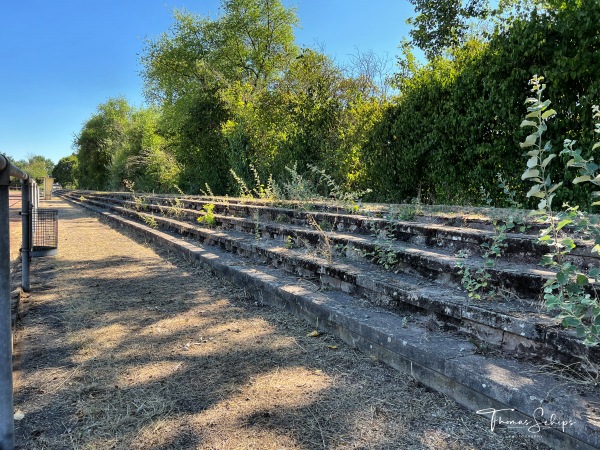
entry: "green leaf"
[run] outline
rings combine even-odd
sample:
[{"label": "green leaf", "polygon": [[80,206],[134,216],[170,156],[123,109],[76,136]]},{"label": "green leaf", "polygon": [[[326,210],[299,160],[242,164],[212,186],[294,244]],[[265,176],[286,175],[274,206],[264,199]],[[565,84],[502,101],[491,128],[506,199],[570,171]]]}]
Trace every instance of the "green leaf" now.
[{"label": "green leaf", "polygon": [[541,198],[546,197],[544,193],[540,191],[541,187],[540,183],[535,185],[529,190],[526,195],[528,198],[531,197],[536,197]]},{"label": "green leaf", "polygon": [[520,127],[531,126],[537,126],[538,124],[536,122],[528,120],[523,120],[521,124],[520,123]]},{"label": "green leaf", "polygon": [[553,115],[555,115],[558,113],[553,109],[552,109],[545,111],[542,115],[542,119],[545,120],[549,117]]},{"label": "green leaf", "polygon": [[566,274],[563,272],[558,272],[556,276],[556,280],[562,285],[563,285],[567,284],[569,279],[567,274]]},{"label": "green leaf", "polygon": [[538,209],[541,210],[545,209],[547,205],[547,201],[544,197],[538,204]]},{"label": "green leaf", "polygon": [[536,156],[532,156],[527,162],[527,167],[530,169],[538,165],[538,157]]},{"label": "green leaf", "polygon": [[568,237],[561,241],[561,244],[566,248],[570,250],[576,247],[576,246],[572,238]]},{"label": "green leaf", "polygon": [[523,173],[523,174],[521,177],[522,181],[523,180],[530,178],[538,177],[540,173],[539,170],[535,169],[530,169]]},{"label": "green leaf", "polygon": [[573,180],[574,185],[575,184],[577,184],[583,182],[592,180],[590,179],[592,178],[588,175],[585,175],[577,177]]},{"label": "green leaf", "polygon": [[537,134],[532,134],[528,135],[523,143],[520,143],[521,148],[529,147],[535,145],[535,144],[537,140]]},{"label": "green leaf", "polygon": [[575,328],[580,326],[581,324],[580,320],[574,317],[565,317],[562,321],[562,325],[569,328]]},{"label": "green leaf", "polygon": [[554,185],[548,190],[548,194],[550,194],[554,192],[556,190],[563,185],[563,182],[560,182]]},{"label": "green leaf", "polygon": [[551,310],[558,307],[560,303],[559,299],[556,296],[552,295],[547,295],[545,296],[546,302],[546,307],[550,310]]},{"label": "green leaf", "polygon": [[550,154],[549,156],[545,158],[543,162],[541,163],[541,167],[544,168],[548,165],[548,163],[557,155],[555,154]]},{"label": "green leaf", "polygon": [[579,286],[584,286],[588,284],[589,284],[588,279],[585,275],[581,274],[578,274],[576,278],[576,281]]},{"label": "green leaf", "polygon": [[[581,287],[574,283],[570,283],[565,285],[565,288],[568,293],[572,296],[579,295],[581,292]],[[567,305],[569,306],[571,310],[574,310],[576,305],[572,304]]]}]

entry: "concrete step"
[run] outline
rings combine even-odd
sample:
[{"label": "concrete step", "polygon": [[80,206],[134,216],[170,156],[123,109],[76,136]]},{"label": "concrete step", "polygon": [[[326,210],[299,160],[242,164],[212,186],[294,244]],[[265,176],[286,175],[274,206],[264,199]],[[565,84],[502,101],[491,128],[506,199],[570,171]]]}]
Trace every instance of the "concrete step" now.
[{"label": "concrete step", "polygon": [[[537,297],[542,290],[543,283],[554,273],[535,265],[539,258],[512,257],[510,262],[503,258],[498,259],[492,267],[488,267],[482,256],[476,253],[466,258],[459,257],[460,253],[455,253],[456,246],[427,245],[418,238],[399,241],[392,237],[382,238],[382,233],[375,235],[360,233],[355,229],[344,231],[339,228],[333,231],[318,231],[304,223],[306,219],[302,219],[302,224],[290,224],[284,221],[271,221],[275,214],[271,213],[252,218],[215,214],[215,220],[220,228],[235,229],[253,234],[258,233],[272,238],[285,240],[292,238],[290,245],[308,244],[316,246],[325,239],[338,249],[342,249],[346,256],[357,257],[361,254],[375,263],[386,264],[392,259],[398,262],[389,266],[390,270],[418,274],[430,279],[438,279],[443,283],[449,282],[461,287],[461,277],[457,264],[461,263],[473,271],[484,267],[491,276],[490,284],[510,295],[525,299]],[[132,208],[137,205],[133,202],[103,195],[97,196],[92,195],[88,198]],[[177,218],[195,223],[198,216],[196,210],[182,209],[178,211]],[[144,211],[169,215],[169,208],[149,203],[144,206]],[[475,240],[457,232],[447,242],[468,241],[472,244]],[[475,229],[474,235],[483,233]],[[442,230],[443,233],[449,233],[453,230]]]},{"label": "concrete step", "polygon": [[[292,209],[276,207],[259,202],[247,200],[245,204],[231,200],[216,202],[205,199],[177,198],[180,215],[194,220],[206,204],[214,204],[214,213],[220,217],[239,217],[253,219],[257,214],[261,221],[284,223],[306,227],[309,215],[326,230],[362,235],[370,235],[386,230],[395,240],[433,248],[444,248],[448,251],[454,253],[465,251],[475,255],[483,254],[482,244],[491,244],[496,233],[491,220],[475,219],[467,217],[449,218],[430,216],[425,222],[409,221],[378,217],[372,215],[350,214],[318,210],[314,211],[301,208]],[[506,257],[529,261],[537,263],[544,254],[548,253],[548,248],[537,241],[540,225],[529,221],[527,233],[515,232],[507,232],[503,253]],[[591,251],[590,241],[581,237],[576,239],[577,247],[567,258],[580,266],[600,266],[600,257]],[[145,201],[143,208],[160,211],[157,205],[165,206],[167,211],[172,210],[175,203],[175,197],[140,195],[136,197]],[[131,193],[92,193],[85,195],[111,202],[134,201]]]},{"label": "concrete step", "polygon": [[466,407],[483,415],[490,420],[490,427],[499,426],[499,420],[519,427],[525,436],[536,438],[557,449],[587,449],[600,448],[600,398],[594,386],[570,383],[529,362],[503,358],[493,352],[485,352],[465,336],[429,326],[427,321],[406,320],[404,315],[376,306],[353,295],[337,290],[320,289],[312,283],[273,266],[260,265],[214,246],[206,247],[194,239],[171,232],[153,229],[144,224],[87,204],[91,208],[109,220],[149,239],[178,251],[214,272],[221,277],[229,279],[244,287],[257,303],[283,306],[306,319],[320,330],[337,335],[349,344],[398,369],[410,374],[422,383],[448,395]]},{"label": "concrete step", "polygon": [[[468,299],[465,293],[440,278],[433,280],[408,272],[392,273],[366,261],[338,255],[330,260],[311,254],[310,249],[296,249],[286,248],[283,239],[257,239],[249,233],[232,229],[209,229],[187,222],[137,211],[101,201],[88,199],[88,202],[102,208],[109,208],[118,213],[139,220],[153,220],[161,228],[196,240],[206,245],[218,246],[223,249],[262,265],[268,264],[317,282],[322,285],[361,297],[376,305],[385,307],[417,320],[430,315],[429,325],[452,332],[465,334],[492,348],[500,350],[513,357],[534,359],[563,364],[573,363],[578,357],[600,360],[600,350],[583,346],[573,333],[563,330],[535,302],[515,299],[482,303],[476,303]],[[440,254],[431,257],[431,261],[436,261]]]}]

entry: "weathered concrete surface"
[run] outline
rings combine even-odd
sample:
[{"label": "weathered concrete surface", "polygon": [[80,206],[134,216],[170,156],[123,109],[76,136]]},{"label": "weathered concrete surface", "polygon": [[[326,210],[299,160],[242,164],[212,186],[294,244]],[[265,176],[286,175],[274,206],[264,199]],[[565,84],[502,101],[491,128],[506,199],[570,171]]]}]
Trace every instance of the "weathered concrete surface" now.
[{"label": "weathered concrete surface", "polygon": [[587,449],[600,448],[600,398],[597,392],[589,391],[582,395],[581,390],[549,375],[538,373],[536,367],[524,362],[510,361],[477,354],[477,348],[467,340],[407,323],[399,316],[360,301],[342,292],[316,290],[315,286],[268,266],[259,267],[243,265],[231,255],[215,249],[207,250],[196,243],[146,226],[111,213],[93,208],[108,219],[142,234],[147,238],[168,246],[194,259],[220,276],[228,278],[246,288],[257,301],[284,306],[302,316],[319,328],[332,332],[347,342],[398,369],[410,373],[422,383],[447,394],[470,409],[484,414],[490,407],[496,412],[495,419],[521,427],[522,432],[537,437],[556,449]]},{"label": "weathered concrete surface", "polygon": [[[307,278],[315,278],[333,288],[368,299],[371,303],[389,308],[399,313],[433,314],[448,327],[471,336],[516,357],[572,364],[577,356],[595,360],[600,359],[600,349],[583,346],[573,334],[563,330],[556,330],[557,321],[540,312],[538,308],[524,301],[500,302],[487,302],[484,307],[466,300],[466,295],[451,286],[406,274],[393,274],[363,260],[354,260],[344,263],[324,260],[286,249],[279,240],[257,241],[252,233],[229,230],[214,230],[171,218],[156,216],[126,208],[113,203],[87,199],[88,203],[137,219],[141,218],[152,219],[160,228],[191,237],[206,245],[215,245],[233,253],[250,259],[260,264],[268,264]],[[439,268],[441,272],[451,270],[452,266],[449,262],[446,268]],[[428,260],[432,265],[438,264],[434,255]],[[547,333],[552,339],[546,339]]]}]

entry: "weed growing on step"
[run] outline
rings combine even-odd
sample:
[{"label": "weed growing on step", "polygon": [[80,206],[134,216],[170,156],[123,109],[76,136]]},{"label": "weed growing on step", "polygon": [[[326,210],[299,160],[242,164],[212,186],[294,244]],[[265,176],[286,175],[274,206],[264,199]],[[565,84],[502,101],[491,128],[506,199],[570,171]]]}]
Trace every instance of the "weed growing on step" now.
[{"label": "weed growing on step", "polygon": [[421,203],[419,197],[413,198],[409,204],[397,205],[392,205],[386,213],[385,218],[390,221],[398,220],[407,221],[413,221],[417,215],[423,215],[424,211]]},{"label": "weed growing on step", "polygon": [[460,259],[456,262],[455,267],[458,268],[458,273],[461,277],[461,284],[467,293],[468,297],[475,300],[489,299],[493,298],[495,291],[490,287],[491,281],[491,275],[489,271],[486,267],[480,267],[476,269],[468,266],[463,260],[468,256],[464,253],[455,255]]},{"label": "weed growing on step", "polygon": [[285,237],[285,248],[289,249],[293,249],[295,247],[295,243],[293,237],[289,235]]},{"label": "weed growing on step", "polygon": [[262,238],[261,229],[260,231],[261,226],[260,221],[260,214],[258,210],[257,210],[253,212],[254,224],[254,232],[255,240],[259,240]]},{"label": "weed growing on step", "polygon": [[493,200],[492,200],[490,192],[487,190],[482,186],[480,186],[479,189],[479,194],[481,199],[484,204],[488,206],[492,206],[492,204]]},{"label": "weed growing on step", "polygon": [[177,192],[182,198],[186,198],[188,197],[178,185],[174,185],[174,188]]},{"label": "weed growing on step", "polygon": [[600,363],[596,361],[592,361],[587,357],[579,356],[577,362],[566,364],[556,362],[539,366],[536,366],[533,373],[541,373],[546,374],[550,373],[555,376],[563,379],[569,383],[573,383],[586,386],[600,387]]},{"label": "weed growing on step", "polygon": [[289,173],[290,179],[283,182],[279,190],[279,197],[290,200],[301,201],[303,202],[320,198],[313,183],[297,172],[297,162],[291,167],[292,168],[285,166],[285,170]]},{"label": "weed growing on step", "polygon": [[251,194],[251,190],[248,187],[244,180],[232,169],[230,169],[230,172],[236,182],[238,186],[239,192],[239,196],[242,198],[253,198]]},{"label": "weed growing on step", "polygon": [[374,263],[381,265],[387,270],[392,270],[398,263],[397,252],[394,248],[396,224],[387,224],[383,230],[376,231],[374,227],[371,228],[375,233],[376,239],[373,252],[370,255]]},{"label": "weed growing on step", "polygon": [[197,218],[197,222],[205,225],[210,228],[216,226],[216,219],[213,211],[216,205],[210,203],[204,205],[203,208],[204,211],[202,215]]},{"label": "weed growing on step", "polygon": [[124,179],[122,183],[126,190],[133,193],[134,191],[135,186],[135,182],[127,179]]},{"label": "weed growing on step", "polygon": [[213,197],[215,196],[211,188],[207,182],[205,182],[205,189],[200,189],[201,194],[204,196]]},{"label": "weed growing on step", "polygon": [[139,216],[146,225],[154,229],[158,229],[158,224],[153,214],[151,216],[139,214]]},{"label": "weed growing on step", "polygon": [[496,176],[498,183],[498,188],[502,189],[503,193],[511,208],[518,210],[522,209],[523,204],[516,200],[518,194],[513,190],[505,179],[503,174],[499,172]]},{"label": "weed growing on step", "polygon": [[358,213],[360,209],[360,198],[373,191],[370,188],[362,191],[348,191],[343,189],[326,171],[321,169],[314,165],[307,164],[307,166],[311,172],[319,177],[316,185],[323,184],[327,185],[327,198],[334,201],[337,204],[341,204],[348,213]]},{"label": "weed growing on step", "polygon": [[[600,279],[600,269],[593,267],[585,270],[566,260],[566,256],[577,246],[573,238],[565,234],[567,227],[593,240],[594,245],[591,251],[600,255],[600,228],[597,218],[592,217],[575,207],[568,207],[566,211],[555,214],[551,205],[556,192],[563,183],[553,183],[548,174],[548,165],[556,156],[549,141],[544,144],[542,138],[547,128],[547,120],[558,113],[549,107],[551,100],[542,100],[542,94],[546,87],[542,77],[534,76],[530,83],[535,97],[527,98],[528,112],[520,126],[533,128],[533,132],[527,136],[521,147],[528,150],[527,168],[521,178],[530,181],[533,185],[526,196],[539,198],[538,209],[532,213],[543,220],[547,227],[540,232],[539,241],[548,246],[550,252],[544,256],[543,263],[557,271],[556,276],[550,278],[544,285],[544,297],[547,309],[557,312],[563,326],[575,329],[579,337],[584,338],[584,344],[592,346],[600,343],[600,306],[595,286]],[[573,180],[574,184],[587,182],[600,186],[600,177],[597,164],[593,161],[593,157],[584,158],[581,149],[576,149],[574,141],[565,140],[563,153],[571,158],[567,163],[567,167],[579,169],[579,176]],[[595,132],[600,134],[600,109],[594,105]],[[600,198],[600,190],[592,193],[593,198]],[[600,146],[600,141],[592,146],[593,150]],[[594,205],[600,204],[597,200]]]},{"label": "weed growing on step", "polygon": [[339,243],[334,246],[335,253],[339,255],[343,256],[347,255],[349,246],[346,244]]},{"label": "weed growing on step", "polygon": [[134,201],[134,207],[136,211],[144,211],[146,210],[148,206],[146,200],[147,199],[143,196],[136,196],[132,191],[132,197]]},{"label": "weed growing on step", "polygon": [[395,239],[396,224],[387,224],[383,229],[379,230],[374,222],[370,222],[369,225],[371,232],[371,236],[375,237],[375,241],[372,252],[364,249],[357,250],[357,253],[364,258],[368,258],[372,262],[382,266],[387,270],[391,270],[397,266],[398,262],[397,251],[394,247]]},{"label": "weed growing on step", "polygon": [[333,259],[333,253],[331,241],[328,235],[321,227],[317,222],[313,216],[309,214],[306,219],[308,224],[314,228],[318,233],[319,237],[318,252],[321,256],[325,257],[330,264]]},{"label": "weed growing on step", "polygon": [[239,192],[241,197],[249,199],[257,198],[262,200],[271,201],[275,201],[278,197],[276,193],[277,189],[271,174],[270,174],[266,185],[263,184],[258,173],[254,165],[250,164],[250,169],[253,174],[255,187],[249,188],[245,181],[232,169],[229,170],[238,185]]},{"label": "weed growing on step", "polygon": [[183,208],[181,200],[177,197],[173,198],[169,200],[169,205],[167,209],[167,214],[171,216],[176,218],[180,218],[183,214]]},{"label": "weed growing on step", "polygon": [[278,223],[284,223],[288,221],[288,219],[287,215],[283,214],[279,214],[275,217],[274,221]]},{"label": "weed growing on step", "polygon": [[518,229],[524,232],[524,225],[511,214],[505,221],[493,220],[494,233],[487,242],[481,243],[482,255],[484,261],[484,265],[476,269],[470,267],[465,261],[469,254],[463,251],[456,254],[458,260],[455,265],[461,278],[461,284],[466,291],[469,298],[476,300],[491,300],[506,291],[500,287],[491,285],[492,277],[489,270],[494,268],[498,259],[502,256],[504,250],[507,246],[507,233]]}]

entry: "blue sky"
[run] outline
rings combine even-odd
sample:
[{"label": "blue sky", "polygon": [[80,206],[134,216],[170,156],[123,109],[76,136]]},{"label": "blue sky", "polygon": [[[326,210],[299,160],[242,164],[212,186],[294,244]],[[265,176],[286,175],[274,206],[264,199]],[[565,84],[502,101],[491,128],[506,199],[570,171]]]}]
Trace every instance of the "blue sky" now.
[{"label": "blue sky", "polygon": [[[100,104],[112,97],[125,96],[131,104],[143,105],[142,84],[138,55],[142,52],[145,38],[151,38],[167,31],[172,22],[172,9],[184,8],[195,13],[218,17],[220,0],[3,0],[0,9],[0,151],[16,159],[22,159],[31,154],[39,154],[56,161],[71,154],[73,138]],[[371,50],[380,55],[388,55],[393,61],[398,53],[397,47],[403,37],[407,37],[409,28],[404,21],[414,13],[410,4],[405,0],[284,0],[285,5],[296,6],[301,26],[295,32],[297,44],[312,47],[319,45],[339,63],[344,63],[357,49],[363,52]]]}]

